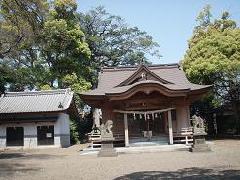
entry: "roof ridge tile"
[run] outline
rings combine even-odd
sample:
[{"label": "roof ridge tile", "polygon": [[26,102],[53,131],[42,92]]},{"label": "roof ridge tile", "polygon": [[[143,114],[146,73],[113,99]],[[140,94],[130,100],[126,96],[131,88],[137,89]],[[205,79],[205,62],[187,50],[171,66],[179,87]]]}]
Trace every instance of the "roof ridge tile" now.
[{"label": "roof ridge tile", "polygon": [[163,69],[174,68],[178,68],[180,67],[178,63],[171,63],[167,64],[153,64],[151,65],[143,64],[132,66],[125,66],[109,67],[103,67],[101,68],[101,72],[106,72],[121,71],[131,71],[136,70],[143,65],[149,68],[150,69]]},{"label": "roof ridge tile", "polygon": [[9,97],[24,96],[31,96],[42,95],[57,94],[66,94],[64,93],[68,92],[72,90],[69,88],[65,89],[61,89],[51,90],[35,91],[31,91],[17,92],[7,92],[2,96],[5,97]]}]

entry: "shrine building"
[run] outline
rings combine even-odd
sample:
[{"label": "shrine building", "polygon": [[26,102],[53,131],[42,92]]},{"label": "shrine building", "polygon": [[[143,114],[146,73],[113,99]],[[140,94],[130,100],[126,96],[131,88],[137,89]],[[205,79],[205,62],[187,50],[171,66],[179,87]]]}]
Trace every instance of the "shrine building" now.
[{"label": "shrine building", "polygon": [[113,136],[117,139],[121,136],[126,147],[139,142],[166,142],[169,144],[174,144],[174,135],[182,132],[183,130],[191,127],[190,106],[193,102],[200,99],[211,89],[211,85],[201,85],[190,83],[186,77],[185,74],[178,64],[166,64],[162,65],[143,65],[127,67],[109,67],[103,68],[99,74],[98,84],[97,88],[81,94],[81,98],[90,106],[93,108],[99,108],[102,112],[102,123],[104,123],[108,120],[113,120]]}]

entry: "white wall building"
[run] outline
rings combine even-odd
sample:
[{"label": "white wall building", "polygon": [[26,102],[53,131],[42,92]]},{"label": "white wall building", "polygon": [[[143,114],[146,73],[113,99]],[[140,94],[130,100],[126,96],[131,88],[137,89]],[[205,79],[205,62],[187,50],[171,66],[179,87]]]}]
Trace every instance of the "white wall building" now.
[{"label": "white wall building", "polygon": [[61,89],[59,90],[44,91],[28,92],[10,92],[3,94],[0,98],[0,148],[12,147],[35,148],[48,146],[49,147],[66,147],[70,146],[70,138],[69,115],[76,115],[77,111],[73,99],[73,92],[69,89]]}]

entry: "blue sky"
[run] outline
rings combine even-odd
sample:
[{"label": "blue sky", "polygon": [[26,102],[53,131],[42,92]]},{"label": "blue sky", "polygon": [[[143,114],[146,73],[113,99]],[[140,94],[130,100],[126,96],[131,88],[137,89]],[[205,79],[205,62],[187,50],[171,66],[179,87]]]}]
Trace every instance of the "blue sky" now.
[{"label": "blue sky", "polygon": [[196,24],[195,18],[205,5],[210,4],[212,8],[212,13],[215,18],[219,17],[223,11],[227,10],[231,13],[231,18],[240,23],[240,0],[164,0],[166,1],[160,0],[78,0],[78,11],[84,12],[100,5],[104,6],[109,13],[123,17],[130,26],[136,26],[143,31],[146,31],[149,35],[153,36],[154,40],[160,44],[160,52],[163,57],[159,59],[155,58],[150,59],[154,64],[165,63],[178,63],[183,57],[187,48],[187,40],[191,37],[193,29]]}]

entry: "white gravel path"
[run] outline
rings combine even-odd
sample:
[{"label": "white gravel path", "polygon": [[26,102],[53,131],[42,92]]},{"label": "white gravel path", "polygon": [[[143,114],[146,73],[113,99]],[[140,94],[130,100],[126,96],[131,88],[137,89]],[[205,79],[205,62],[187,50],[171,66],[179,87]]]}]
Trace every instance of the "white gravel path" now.
[{"label": "white gravel path", "polygon": [[78,145],[65,149],[51,149],[24,151],[9,151],[0,153],[0,179],[6,180],[9,179],[31,180],[46,179],[52,180],[91,179],[143,179],[240,179],[240,140],[217,140],[211,145],[213,151],[208,153],[192,153],[184,151],[147,153],[127,154],[121,154],[117,157],[108,158],[99,158],[95,155],[81,156],[79,151],[82,147]]}]

